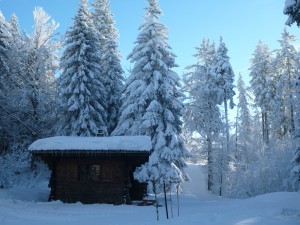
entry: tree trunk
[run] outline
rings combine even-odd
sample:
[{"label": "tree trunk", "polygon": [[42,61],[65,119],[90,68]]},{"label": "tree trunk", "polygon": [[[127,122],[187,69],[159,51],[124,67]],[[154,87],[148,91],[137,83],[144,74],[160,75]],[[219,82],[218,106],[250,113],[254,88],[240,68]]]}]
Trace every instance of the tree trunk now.
[{"label": "tree trunk", "polygon": [[265,135],[265,123],[264,112],[261,113],[262,121],[262,134],[263,142],[265,143],[266,138]]},{"label": "tree trunk", "polygon": [[267,112],[263,113],[265,114],[265,132],[266,132],[265,136],[266,138],[266,142],[264,143],[268,144],[269,142],[269,126],[268,122],[269,124],[268,117],[268,113]]},{"label": "tree trunk", "polygon": [[235,124],[235,132],[236,136],[235,143],[235,157],[236,161],[238,158],[238,154],[239,156],[238,151],[238,131],[239,133],[238,126],[238,122],[239,108],[237,107],[236,119]]},{"label": "tree trunk", "polygon": [[[225,93],[224,104],[225,114],[226,138],[226,151],[224,154],[224,150],[222,146],[221,165],[220,183],[220,191],[219,193],[221,197],[222,195],[222,190],[223,182],[224,178],[223,171],[226,170],[226,169],[229,164],[229,159],[230,161],[229,154],[229,128],[228,111],[228,107],[226,95],[226,91]],[[225,158],[225,163],[224,161]]]},{"label": "tree trunk", "polygon": [[228,114],[228,110],[227,99],[225,96],[224,101],[225,115],[226,135],[226,156],[229,152],[229,127]]},{"label": "tree trunk", "polygon": [[290,117],[291,116],[290,120],[291,122],[291,131],[289,131],[293,134],[295,130],[295,126],[294,115],[294,108],[293,104],[291,104],[290,115],[291,113]]},{"label": "tree trunk", "polygon": [[222,196],[222,192],[223,180],[223,173],[224,157],[224,150],[223,145],[222,143],[222,147],[221,160],[220,175],[220,183],[219,192],[219,196]]},{"label": "tree trunk", "polygon": [[269,129],[268,120],[268,116],[267,112],[262,112],[262,128],[263,142],[266,144],[270,143],[269,142]]},{"label": "tree trunk", "polygon": [[213,174],[212,170],[213,164],[212,166],[213,161],[212,156],[212,141],[210,136],[212,135],[210,133],[207,138],[207,143],[208,159],[208,191],[211,191],[212,189],[213,180],[212,177],[212,172]]}]

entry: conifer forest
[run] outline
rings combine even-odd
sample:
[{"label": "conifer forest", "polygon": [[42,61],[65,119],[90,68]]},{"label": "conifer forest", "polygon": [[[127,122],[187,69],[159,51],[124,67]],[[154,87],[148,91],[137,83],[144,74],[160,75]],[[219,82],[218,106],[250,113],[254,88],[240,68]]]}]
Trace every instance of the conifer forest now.
[{"label": "conifer forest", "polygon": [[[136,169],[133,177],[140,182],[148,182],[148,191],[161,191],[166,184],[168,190],[178,190],[183,182],[188,182],[190,178],[186,171],[187,163],[197,163],[206,166],[207,190],[218,196],[230,198],[247,198],[273,192],[296,192],[300,190],[300,53],[297,47],[297,37],[293,35],[285,27],[282,31],[278,49],[271,49],[263,41],[257,40],[257,46],[249,56],[250,66],[246,75],[232,69],[230,53],[222,36],[217,43],[205,37],[199,45],[195,46],[193,59],[180,75],[176,71],[177,64],[176,58],[168,39],[168,27],[159,20],[163,13],[158,0],[146,0],[146,8],[131,52],[127,57],[132,66],[128,72],[122,66],[118,40],[119,32],[115,25],[115,20],[110,8],[109,0],[81,0],[68,30],[63,35],[57,35],[58,23],[41,7],[36,7],[33,12],[33,33],[26,33],[19,24],[18,16],[14,14],[7,18],[0,12],[0,189],[7,189],[20,185],[33,186],[50,175],[47,166],[41,162],[32,162],[28,148],[31,143],[42,138],[57,136],[77,136],[90,137],[97,136],[100,129],[104,129],[105,136],[132,136],[145,135],[151,138],[152,148],[149,161]],[[287,20],[286,25],[300,25],[300,0],[287,0],[284,9]]]}]

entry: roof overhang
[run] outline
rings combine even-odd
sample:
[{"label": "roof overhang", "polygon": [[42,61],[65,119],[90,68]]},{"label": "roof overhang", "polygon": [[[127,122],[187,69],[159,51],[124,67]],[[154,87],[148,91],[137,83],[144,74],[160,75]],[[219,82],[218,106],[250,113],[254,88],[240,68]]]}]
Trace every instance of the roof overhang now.
[{"label": "roof overhang", "polygon": [[58,154],[109,154],[129,154],[150,153],[152,146],[150,137],[146,136],[122,136],[100,137],[85,137],[63,136],[56,136],[37,140],[29,146],[29,150],[34,154],[49,154],[53,155]]}]

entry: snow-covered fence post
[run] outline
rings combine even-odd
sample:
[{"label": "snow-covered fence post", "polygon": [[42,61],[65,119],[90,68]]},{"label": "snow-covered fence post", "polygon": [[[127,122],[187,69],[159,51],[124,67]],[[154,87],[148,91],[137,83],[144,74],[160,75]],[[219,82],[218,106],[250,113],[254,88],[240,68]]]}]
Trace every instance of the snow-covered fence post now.
[{"label": "snow-covered fence post", "polygon": [[165,181],[163,181],[164,196],[165,203],[166,215],[167,219],[169,219],[168,212],[168,207],[166,193],[166,188]]},{"label": "snow-covered fence post", "polygon": [[152,185],[153,185],[153,189],[155,197],[155,201],[156,211],[157,221],[159,221],[159,217],[158,202],[157,195],[156,186],[156,182],[155,181],[151,181]]},{"label": "snow-covered fence post", "polygon": [[178,213],[178,218],[180,214],[179,211],[180,213],[179,200],[179,184],[176,185],[177,201],[177,203],[178,211],[177,209]]},{"label": "snow-covered fence post", "polygon": [[170,183],[170,187],[169,191],[170,195],[170,201],[171,215],[173,219],[173,212],[172,199],[172,183]]}]

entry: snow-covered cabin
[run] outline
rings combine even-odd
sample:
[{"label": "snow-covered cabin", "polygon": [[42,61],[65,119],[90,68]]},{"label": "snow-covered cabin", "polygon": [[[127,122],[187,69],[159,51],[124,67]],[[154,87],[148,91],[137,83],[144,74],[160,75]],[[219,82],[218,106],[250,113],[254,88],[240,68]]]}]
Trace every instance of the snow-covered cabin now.
[{"label": "snow-covered cabin", "polygon": [[83,203],[129,204],[134,200],[142,200],[146,190],[146,184],[141,184],[134,180],[133,173],[136,168],[147,161],[152,147],[150,137],[146,136],[123,136],[101,137],[74,137],[58,136],[38,140],[30,145],[29,149],[32,153],[34,158],[39,158],[44,161],[52,172],[49,184],[51,190],[49,200],[59,200],[70,203],[79,201]]}]

